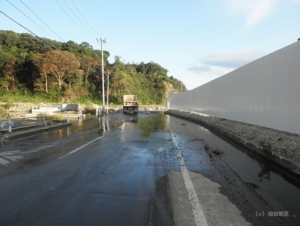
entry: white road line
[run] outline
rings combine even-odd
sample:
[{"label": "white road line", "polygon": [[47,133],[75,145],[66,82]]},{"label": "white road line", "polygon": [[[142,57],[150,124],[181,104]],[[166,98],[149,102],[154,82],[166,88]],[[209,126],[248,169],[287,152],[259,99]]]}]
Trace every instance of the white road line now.
[{"label": "white road line", "polygon": [[7,166],[10,162],[2,158],[0,158],[0,164],[5,165],[3,166]]},{"label": "white road line", "polygon": [[206,226],[208,225],[204,214],[199,201],[192,182],[188,171],[185,164],[181,151],[179,148],[178,144],[173,133],[170,128],[170,130],[171,136],[174,144],[177,150],[177,157],[181,170],[184,181],[188,194],[189,199],[192,206],[194,216],[196,225],[199,226]]},{"label": "white road line", "polygon": [[13,155],[21,152],[21,150],[15,150],[11,151],[1,152],[0,155],[1,156]]},{"label": "white road line", "polygon": [[20,159],[24,159],[23,158],[22,156],[5,156],[6,158],[12,161],[16,161]]},{"label": "white road line", "polygon": [[47,146],[41,146],[35,149],[31,150],[32,151],[39,151],[50,148],[56,145],[49,145]]},{"label": "white road line", "polygon": [[70,155],[85,147],[94,142],[102,138],[102,137],[103,136],[99,137],[81,146],[75,149],[67,154],[63,156],[59,157],[59,159],[62,159],[69,155]]}]

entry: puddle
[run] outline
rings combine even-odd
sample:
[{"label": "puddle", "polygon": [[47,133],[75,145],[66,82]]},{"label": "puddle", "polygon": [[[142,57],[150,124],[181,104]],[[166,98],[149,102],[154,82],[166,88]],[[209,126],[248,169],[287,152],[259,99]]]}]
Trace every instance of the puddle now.
[{"label": "puddle", "polygon": [[[273,211],[289,211],[289,216],[300,218],[300,210],[299,206],[300,200],[300,188],[298,180],[288,179],[285,177],[283,172],[269,163],[260,158],[255,155],[249,155],[245,150],[244,152],[234,147],[230,144],[211,133],[210,131],[198,125],[188,121],[169,116],[170,118],[170,125],[173,131],[182,135],[189,141],[188,143],[196,148],[198,142],[205,142],[207,150],[211,158],[220,158],[241,177],[243,181],[247,184],[249,188],[260,189],[271,196],[269,200],[275,200],[281,204]],[[213,150],[218,150],[219,154],[213,153]],[[181,126],[182,122],[187,126]]]},{"label": "puddle", "polygon": [[166,115],[164,115],[159,113],[155,113],[145,118],[141,117],[141,119],[139,116],[138,121],[137,128],[141,130],[141,137],[148,137],[153,133],[163,130],[163,131],[167,131],[168,129],[168,124],[166,119]]}]

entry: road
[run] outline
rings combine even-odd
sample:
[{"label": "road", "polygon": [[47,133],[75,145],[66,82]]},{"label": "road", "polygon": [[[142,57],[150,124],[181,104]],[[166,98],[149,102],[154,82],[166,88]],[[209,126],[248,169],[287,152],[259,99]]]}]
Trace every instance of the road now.
[{"label": "road", "polygon": [[[299,225],[300,213],[300,191],[298,181],[265,162],[217,137],[208,130],[191,122],[166,115],[141,113],[136,116],[128,116],[117,113],[98,119],[89,119],[75,127],[29,137],[9,142],[3,142],[0,151],[0,225],[204,225]],[[86,129],[78,130],[79,126]]]}]

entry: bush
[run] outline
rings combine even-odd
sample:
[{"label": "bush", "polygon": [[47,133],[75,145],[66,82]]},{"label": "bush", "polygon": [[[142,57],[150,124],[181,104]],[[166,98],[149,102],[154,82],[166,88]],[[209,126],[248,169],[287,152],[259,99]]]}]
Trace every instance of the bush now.
[{"label": "bush", "polygon": [[58,120],[63,121],[61,120],[66,120],[66,116],[62,114],[58,114],[60,115],[54,115],[50,117],[52,120]]},{"label": "bush", "polygon": [[94,108],[94,104],[90,101],[88,101],[85,105],[85,109],[87,114],[95,115],[96,113],[96,109]]},{"label": "bush", "polygon": [[4,117],[6,114],[6,112],[4,108],[0,106],[0,117]]},{"label": "bush", "polygon": [[6,103],[4,106],[5,109],[10,109],[10,107],[15,106],[13,104],[9,102],[10,103]]},{"label": "bush", "polygon": [[85,105],[85,109],[88,110],[93,110],[94,108],[94,104],[90,101],[88,101]]},{"label": "bush", "polygon": [[39,113],[38,112],[37,117],[39,120],[43,120],[43,118],[46,120],[52,119],[49,117],[51,116],[49,116],[45,113]]}]

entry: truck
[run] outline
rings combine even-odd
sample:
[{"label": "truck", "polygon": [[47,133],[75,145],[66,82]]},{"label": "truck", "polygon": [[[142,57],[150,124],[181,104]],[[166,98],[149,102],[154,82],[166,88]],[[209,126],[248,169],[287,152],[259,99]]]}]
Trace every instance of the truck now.
[{"label": "truck", "polygon": [[136,95],[124,95],[123,98],[123,113],[126,114],[137,114],[138,112],[138,103]]}]

